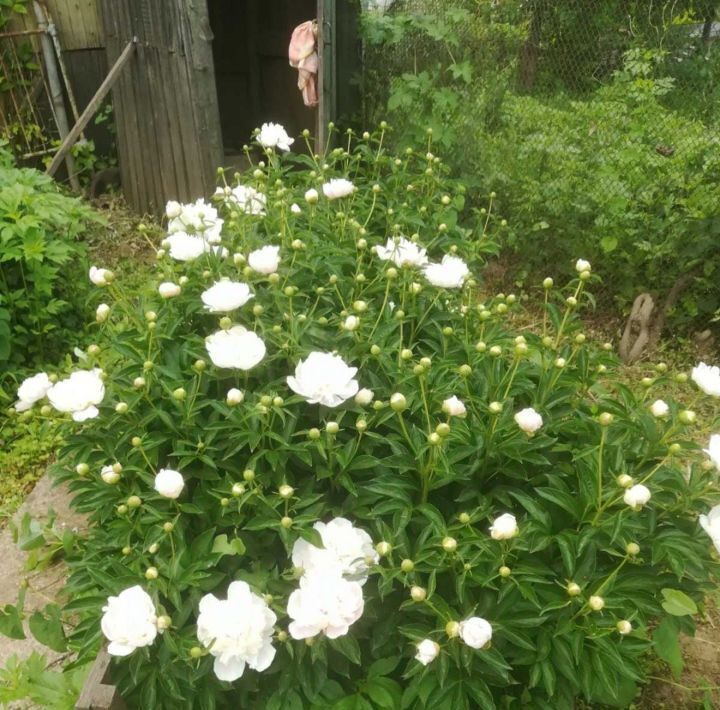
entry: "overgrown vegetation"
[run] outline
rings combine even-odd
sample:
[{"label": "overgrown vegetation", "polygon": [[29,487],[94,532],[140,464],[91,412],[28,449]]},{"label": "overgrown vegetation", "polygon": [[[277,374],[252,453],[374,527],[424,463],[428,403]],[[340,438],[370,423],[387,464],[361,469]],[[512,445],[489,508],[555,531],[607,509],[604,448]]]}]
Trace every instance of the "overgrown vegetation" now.
[{"label": "overgrown vegetation", "polygon": [[10,155],[0,150],[0,362],[11,368],[21,366],[28,367],[57,359],[82,328],[82,322],[78,314],[86,295],[86,248],[81,240],[91,228],[97,228],[100,223],[99,215],[77,199],[64,195],[52,179],[35,170],[14,168]]},{"label": "overgrown vegetation", "polygon": [[368,114],[388,118],[396,131],[393,138],[400,147],[418,140],[429,127],[458,172],[467,177],[474,201],[493,191],[510,225],[503,246],[517,253],[521,280],[540,269],[551,274],[565,269],[579,249],[592,258],[605,282],[604,303],[614,302],[623,311],[642,290],[664,298],[677,282],[681,295],[668,319],[674,327],[707,326],[716,320],[720,304],[718,239],[720,234],[720,126],[716,109],[720,90],[720,43],[702,37],[717,8],[717,2],[630,3],[582,1],[555,3],[539,0],[533,3],[406,0],[385,13],[366,13],[363,28],[368,46]]}]

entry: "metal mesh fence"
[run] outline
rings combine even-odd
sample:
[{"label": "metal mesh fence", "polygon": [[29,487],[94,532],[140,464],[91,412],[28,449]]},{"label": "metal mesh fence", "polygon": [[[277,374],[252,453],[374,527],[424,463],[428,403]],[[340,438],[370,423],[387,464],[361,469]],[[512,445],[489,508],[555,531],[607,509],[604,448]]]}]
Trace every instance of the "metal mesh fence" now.
[{"label": "metal mesh fence", "polygon": [[[652,155],[645,160],[627,161],[629,170],[643,172],[649,164],[678,154],[691,161],[702,160],[707,146],[717,148],[720,136],[720,1],[710,0],[398,0],[384,11],[385,33],[376,9],[373,30],[381,40],[370,42],[366,52],[367,120],[386,112],[388,96],[401,78],[443,68],[436,76],[436,92],[452,85],[454,67],[468,67],[469,85],[460,88],[458,105],[447,108],[444,124],[459,127],[463,138],[474,137],[481,122],[486,134],[492,134],[499,120],[520,125],[526,136],[547,122],[547,129],[532,138],[544,144],[548,153],[573,152],[575,141],[595,142],[595,154],[603,156],[596,179],[623,182],[617,175],[603,175],[614,156],[642,142]],[[573,132],[564,128],[568,112],[578,118]],[[645,121],[641,138],[632,127],[640,120]],[[631,191],[625,184],[612,184],[619,193]]]}]

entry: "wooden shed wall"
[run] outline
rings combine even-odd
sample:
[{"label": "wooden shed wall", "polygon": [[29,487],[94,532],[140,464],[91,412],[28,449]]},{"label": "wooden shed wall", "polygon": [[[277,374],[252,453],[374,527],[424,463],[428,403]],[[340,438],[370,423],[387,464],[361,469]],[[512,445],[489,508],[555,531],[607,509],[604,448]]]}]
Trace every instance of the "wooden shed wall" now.
[{"label": "wooden shed wall", "polygon": [[58,30],[58,34],[63,51],[68,51],[104,48],[103,34],[98,0],[46,0],[46,5]]},{"label": "wooden shed wall", "polygon": [[109,63],[113,63],[128,43],[137,37],[136,51],[113,89],[120,169],[125,196],[137,211],[159,213],[168,199],[188,201],[207,194],[215,185],[217,166],[221,164],[222,148],[211,44],[212,37],[205,3],[192,0],[102,0],[102,12]]}]

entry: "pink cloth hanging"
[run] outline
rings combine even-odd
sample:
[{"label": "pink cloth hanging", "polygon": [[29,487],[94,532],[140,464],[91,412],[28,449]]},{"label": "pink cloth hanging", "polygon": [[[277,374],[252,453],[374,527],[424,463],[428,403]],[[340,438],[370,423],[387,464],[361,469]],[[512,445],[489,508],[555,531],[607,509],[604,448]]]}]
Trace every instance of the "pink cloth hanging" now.
[{"label": "pink cloth hanging", "polygon": [[317,21],[306,21],[294,29],[289,46],[289,55],[290,65],[299,71],[298,86],[303,96],[304,104],[309,107],[314,107],[318,105],[317,83],[317,76],[319,65],[318,55],[316,50],[317,32]]}]

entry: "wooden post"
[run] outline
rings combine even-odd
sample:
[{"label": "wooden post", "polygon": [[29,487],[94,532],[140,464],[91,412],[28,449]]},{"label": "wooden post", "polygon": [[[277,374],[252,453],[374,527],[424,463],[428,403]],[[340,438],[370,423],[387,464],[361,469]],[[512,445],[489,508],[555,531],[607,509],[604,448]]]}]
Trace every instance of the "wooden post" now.
[{"label": "wooden post", "polygon": [[136,38],[129,42],[92,99],[87,106],[71,131],[66,135],[52,161],[46,171],[51,177],[55,173],[61,162],[65,158],[91,118],[101,106],[102,102],[116,81],[135,48]]},{"label": "wooden post", "polygon": [[111,684],[109,674],[111,658],[104,647],[102,647],[87,677],[80,696],[75,706],[75,710],[126,710],[127,706],[119,695],[116,687]]},{"label": "wooden post", "polygon": [[[63,91],[59,76],[52,42],[47,32],[47,22],[40,4],[35,0],[33,6],[38,25],[38,29],[42,29],[41,42],[44,61],[51,97],[52,107],[61,140],[65,140],[69,132],[69,126],[64,104]],[[65,158],[70,183],[73,189],[79,191],[80,185],[75,170],[73,157],[67,151]]]}]

